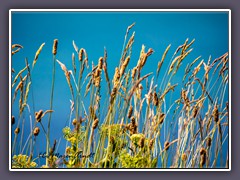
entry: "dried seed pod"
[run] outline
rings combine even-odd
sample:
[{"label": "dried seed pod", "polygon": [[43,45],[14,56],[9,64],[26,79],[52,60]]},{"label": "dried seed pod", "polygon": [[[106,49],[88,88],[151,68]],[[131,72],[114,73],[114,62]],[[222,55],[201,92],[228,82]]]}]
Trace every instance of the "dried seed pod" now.
[{"label": "dried seed pod", "polygon": [[182,161],[184,161],[184,163],[187,159],[187,154],[185,153],[183,153],[181,157]]},{"label": "dried seed pod", "polygon": [[130,60],[130,56],[128,56],[123,63],[120,69],[120,78],[124,73],[126,68]]},{"label": "dried seed pod", "polygon": [[151,150],[153,146],[154,140],[155,139],[151,139],[149,142],[149,149]]},{"label": "dried seed pod", "polygon": [[137,71],[137,67],[134,67],[132,70],[132,77],[131,75],[132,79],[134,79]]},{"label": "dried seed pod", "polygon": [[96,129],[98,125],[99,121],[98,118],[96,118],[93,123],[92,125],[92,129]]},{"label": "dried seed pod", "polygon": [[110,103],[113,103],[113,101],[115,98],[117,91],[117,86],[114,86],[111,93],[110,99]]},{"label": "dried seed pod", "polygon": [[219,113],[217,105],[215,105],[213,110],[212,115],[214,119],[215,122],[217,123],[219,120]]},{"label": "dried seed pod", "polygon": [[211,136],[210,138],[209,136],[206,143],[208,148],[209,146],[210,148],[212,141]]},{"label": "dried seed pod", "polygon": [[201,148],[200,151],[200,155],[202,155],[206,154],[206,152],[205,148]]},{"label": "dried seed pod", "polygon": [[158,101],[159,103],[157,93],[154,91],[153,94],[153,105],[158,106]]},{"label": "dried seed pod", "polygon": [[41,122],[41,119],[43,114],[43,110],[38,110],[40,111],[35,113],[35,118],[37,122]]},{"label": "dried seed pod", "polygon": [[115,139],[112,135],[110,138],[110,142],[111,144],[115,144]]},{"label": "dried seed pod", "polygon": [[130,131],[130,135],[136,134],[137,132],[137,127],[136,122],[134,117],[132,115],[131,119],[131,123],[130,123],[125,126],[126,129]]},{"label": "dried seed pod", "polygon": [[17,127],[14,132],[16,135],[19,134],[20,130],[20,129],[21,128]]},{"label": "dried seed pod", "polygon": [[126,128],[130,131],[130,135],[136,134],[137,132],[137,125],[134,123],[135,124],[129,123]]},{"label": "dried seed pod", "polygon": [[205,165],[206,161],[206,155],[202,155],[200,158],[200,166],[201,168]]},{"label": "dried seed pod", "polygon": [[115,97],[117,91],[117,87],[115,85],[111,93],[112,94],[110,95]]},{"label": "dried seed pod", "polygon": [[100,76],[96,78],[95,77],[93,84],[97,87],[101,86],[100,85],[101,77]]},{"label": "dried seed pod", "polygon": [[12,115],[11,122],[12,125],[15,124],[15,117],[13,116]]},{"label": "dried seed pod", "polygon": [[98,69],[102,70],[103,66],[103,57],[100,57],[98,63]]},{"label": "dried seed pod", "polygon": [[148,105],[152,102],[152,92],[149,92],[146,96],[145,94],[146,98],[146,101]]},{"label": "dried seed pod", "polygon": [[82,61],[83,60],[83,56],[84,50],[85,49],[81,48],[78,53],[79,62],[80,61]]},{"label": "dried seed pod", "polygon": [[184,101],[186,105],[187,104],[188,105],[190,101],[189,100],[187,96],[187,90],[182,90],[181,93],[181,97]]},{"label": "dried seed pod", "polygon": [[56,55],[57,53],[58,39],[55,39],[53,45],[53,50],[52,51],[53,55]]},{"label": "dried seed pod", "polygon": [[97,68],[95,72],[94,73],[94,78],[98,78],[100,76],[101,72],[101,70]]},{"label": "dried seed pod", "polygon": [[206,150],[203,148],[201,148],[200,151],[200,165],[201,169],[205,164],[206,162]]},{"label": "dried seed pod", "polygon": [[118,67],[116,67],[115,70],[114,79],[113,77],[113,82],[114,86],[117,86],[119,83],[120,76],[120,72]]},{"label": "dried seed pod", "polygon": [[144,146],[145,137],[141,137],[138,143],[139,147],[141,148],[145,147]]},{"label": "dried seed pod", "polygon": [[135,117],[133,115],[131,118],[131,124],[134,125],[135,125],[136,121],[135,122]]},{"label": "dried seed pod", "polygon": [[164,144],[164,147],[166,151],[169,149],[169,144],[170,144],[167,140]]},{"label": "dried seed pod", "polygon": [[36,127],[33,132],[34,136],[38,136],[38,135],[40,131],[39,127]]},{"label": "dried seed pod", "polygon": [[74,126],[78,125],[77,124],[77,120],[75,119],[77,118],[73,119],[72,124]]},{"label": "dried seed pod", "polygon": [[163,123],[165,118],[165,114],[163,113],[162,112],[159,116],[158,123],[161,124]]},{"label": "dried seed pod", "polygon": [[198,107],[196,106],[195,105],[192,111],[192,117],[195,118],[196,118],[198,111]]},{"label": "dried seed pod", "polygon": [[133,107],[132,104],[129,108],[127,117],[130,118],[132,115],[133,111]]}]

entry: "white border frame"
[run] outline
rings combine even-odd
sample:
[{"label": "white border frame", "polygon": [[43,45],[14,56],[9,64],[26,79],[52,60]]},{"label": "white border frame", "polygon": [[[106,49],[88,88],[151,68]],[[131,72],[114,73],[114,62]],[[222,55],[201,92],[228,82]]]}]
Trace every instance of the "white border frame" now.
[{"label": "white border frame", "polygon": [[[10,9],[9,12],[9,171],[231,171],[231,59],[231,10],[229,9]],[[12,31],[11,27],[12,21],[12,12],[228,12],[229,17],[228,21],[229,21],[229,57],[229,81],[228,79],[229,85],[229,135],[228,133],[229,139],[229,153],[228,151],[229,157],[229,168],[227,169],[180,169],[182,168],[176,169],[170,169],[172,168],[166,169],[157,168],[155,169],[122,169],[90,169],[92,168],[86,169],[62,169],[64,168],[58,169],[12,169],[11,164],[11,136],[12,132],[11,127],[11,66],[12,68],[11,59],[11,39]]]}]

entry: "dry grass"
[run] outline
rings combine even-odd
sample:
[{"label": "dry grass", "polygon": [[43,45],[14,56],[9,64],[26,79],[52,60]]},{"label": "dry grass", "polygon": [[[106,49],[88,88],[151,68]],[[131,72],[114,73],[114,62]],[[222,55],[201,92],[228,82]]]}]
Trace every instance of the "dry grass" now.
[{"label": "dry grass", "polygon": [[[68,70],[65,64],[56,58],[58,49],[58,39],[54,40],[52,49],[53,59],[53,72],[50,105],[49,111],[38,110],[34,115],[34,121],[31,125],[31,132],[27,140],[23,139],[23,133],[20,142],[18,136],[24,131],[23,114],[27,111],[30,115],[28,120],[32,121],[31,112],[35,112],[34,105],[28,104],[29,93],[32,87],[31,70],[37,67],[37,61],[45,44],[44,42],[37,51],[31,68],[27,62],[25,67],[17,73],[13,79],[11,87],[15,88],[12,98],[12,106],[19,97],[19,114],[12,114],[11,125],[17,127],[13,130],[15,138],[12,144],[12,160],[13,168],[96,168],[224,168],[228,163],[228,154],[223,154],[223,148],[228,147],[228,113],[229,109],[228,104],[225,100],[228,95],[228,52],[212,61],[210,57],[206,63],[200,56],[187,63],[181,82],[171,85],[174,78],[183,68],[182,66],[193,50],[192,46],[195,40],[189,41],[188,39],[174,51],[173,56],[169,58],[172,45],[167,46],[156,68],[147,74],[143,75],[142,71],[151,58],[154,50],[143,45],[135,67],[129,67],[130,61],[135,61],[131,56],[135,35],[134,31],[130,37],[128,36],[135,24],[135,22],[127,28],[120,60],[113,77],[108,74],[107,51],[104,47],[104,54],[99,58],[96,67],[92,62],[92,68],[89,68],[87,51],[83,48],[79,49],[73,40],[72,70]],[[69,117],[69,126],[63,128],[63,137],[66,143],[65,155],[60,158],[55,156],[57,141],[51,142],[50,137],[51,124],[57,122],[51,122],[51,115],[54,111],[53,102],[55,93],[54,88],[55,72],[59,68],[54,66],[56,62],[60,65],[71,93],[71,111]],[[40,133],[44,133],[46,138],[46,152],[48,156],[45,164],[35,164],[38,158],[34,150],[35,143]],[[19,48],[11,54],[17,57],[16,53],[24,47],[15,43],[12,48]],[[48,123],[45,128],[41,121],[49,113]],[[158,78],[166,62],[170,63],[163,73],[164,77]],[[101,99],[103,91],[108,92],[107,97]],[[88,156],[92,152],[96,153],[93,158]],[[217,166],[217,161],[220,161],[220,166]],[[177,89],[182,89],[179,94]],[[199,75],[202,70],[203,76]],[[85,94],[81,95],[83,90]]]}]

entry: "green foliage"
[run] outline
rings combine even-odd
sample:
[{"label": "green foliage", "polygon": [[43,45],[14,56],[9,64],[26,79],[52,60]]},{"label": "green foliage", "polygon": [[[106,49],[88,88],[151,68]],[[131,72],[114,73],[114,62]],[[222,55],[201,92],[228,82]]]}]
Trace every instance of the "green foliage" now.
[{"label": "green foliage", "polygon": [[84,132],[83,130],[79,131],[79,132],[75,130],[73,131],[69,128],[71,127],[66,127],[62,129],[63,133],[63,137],[72,144],[75,144],[80,142],[83,141],[84,137]]},{"label": "green foliage", "polygon": [[[142,153],[139,153],[134,156],[130,155],[126,150],[123,150],[120,156],[120,161],[123,168],[145,168],[156,167],[157,163],[157,158],[155,158],[151,163],[151,161],[148,156],[142,156]],[[151,166],[148,165],[151,164]]]},{"label": "green foliage", "polygon": [[[123,168],[155,168],[157,165],[158,158],[157,157],[153,159],[151,153],[150,149],[148,147],[149,139],[146,138],[145,139],[143,134],[139,133],[140,134],[133,134],[130,138],[133,145],[134,145],[131,153],[128,153],[126,149],[122,150],[120,156],[120,161]],[[142,138],[144,142],[143,145],[144,146],[140,148],[139,143],[141,140]]]},{"label": "green foliage", "polygon": [[131,135],[131,137],[130,138],[133,144],[137,145],[140,140],[140,139],[144,137],[144,135],[139,133],[140,134],[135,134]]},{"label": "green foliage", "polygon": [[123,130],[123,128],[121,124],[111,124],[113,125],[108,126],[110,125],[102,125],[101,130],[100,134],[101,133],[104,133],[108,135],[110,129],[111,131],[110,135],[113,136],[118,136],[122,134]]},{"label": "green foliage", "polygon": [[26,155],[18,154],[20,155],[14,155],[12,159],[12,168],[35,168],[37,167],[37,163],[35,163],[35,162],[31,160],[31,158]]},{"label": "green foliage", "polygon": [[84,140],[84,136],[85,136],[83,129],[83,126],[78,132],[76,129],[73,131],[69,128],[71,127],[67,127],[63,128],[63,136],[67,141],[71,143],[71,147],[68,146],[66,149],[66,153],[68,157],[68,160],[65,161],[65,165],[69,168],[71,168],[78,167],[80,163],[80,158],[79,156],[81,152],[82,154],[82,150],[80,149],[78,144]]}]

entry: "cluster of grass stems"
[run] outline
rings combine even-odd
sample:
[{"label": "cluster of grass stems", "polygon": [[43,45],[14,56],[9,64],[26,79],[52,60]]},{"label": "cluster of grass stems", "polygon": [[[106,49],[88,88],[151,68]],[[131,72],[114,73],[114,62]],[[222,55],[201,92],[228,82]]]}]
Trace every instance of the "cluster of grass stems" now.
[{"label": "cluster of grass stems", "polygon": [[[35,109],[34,104],[33,84],[31,76],[45,43],[40,46],[31,65],[26,57],[24,68],[17,73],[12,68],[12,107],[19,97],[19,114],[12,115],[11,121],[13,134],[12,149],[12,168],[150,168],[228,168],[228,152],[223,153],[223,147],[228,145],[228,102],[224,102],[228,91],[228,52],[213,60],[209,58],[206,62],[199,56],[186,65],[181,84],[171,84],[179,69],[183,71],[182,63],[192,51],[192,45],[194,41],[187,40],[177,48],[171,57],[168,53],[172,45],[167,46],[158,64],[156,71],[143,75],[142,71],[147,61],[152,61],[151,56],[155,51],[150,47],[147,51],[143,45],[134,68],[129,67],[129,61],[136,61],[131,58],[132,48],[134,43],[135,33],[129,34],[134,24],[128,27],[125,35],[121,57],[112,79],[108,74],[107,61],[107,52],[106,48],[96,64],[89,65],[87,51],[83,48],[79,49],[73,40],[72,70],[68,70],[64,63],[58,60],[58,40],[54,39],[52,52],[53,58],[52,87],[48,90],[52,93],[48,110]],[[51,124],[57,123],[52,119],[54,94],[55,71],[59,69],[59,65],[65,77],[71,93],[71,108],[68,126],[63,128],[63,137],[66,141],[66,147],[64,155],[60,158],[55,156],[58,141],[50,142]],[[35,146],[39,133],[44,133],[46,140],[46,164],[36,164],[39,158],[34,152]],[[23,139],[24,128],[26,119],[31,122],[31,132],[26,140]],[[24,47],[15,43],[12,47],[12,57]],[[28,104],[29,91],[32,99],[32,105]],[[48,118],[47,128],[41,123]],[[177,94],[175,89],[181,86],[181,93]],[[102,100],[100,95],[105,92],[106,99]],[[161,69],[164,63],[168,64],[166,69]],[[164,76],[159,77],[160,71],[164,71]],[[94,157],[87,156],[94,151]],[[28,111],[29,117],[22,116]],[[220,166],[216,165],[220,159]],[[89,106],[85,106],[86,101]]]}]

